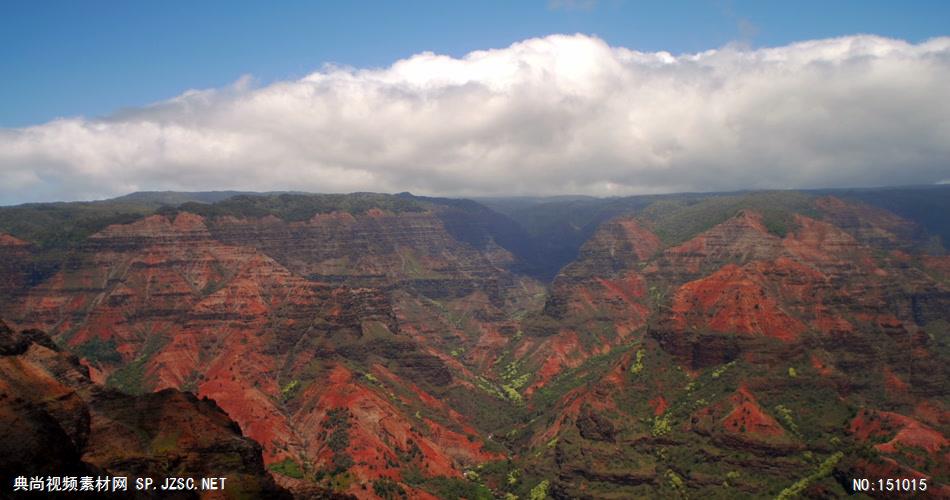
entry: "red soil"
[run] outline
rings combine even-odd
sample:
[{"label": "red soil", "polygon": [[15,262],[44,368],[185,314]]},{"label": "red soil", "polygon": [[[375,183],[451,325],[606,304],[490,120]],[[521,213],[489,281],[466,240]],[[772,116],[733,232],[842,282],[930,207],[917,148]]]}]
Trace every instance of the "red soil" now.
[{"label": "red soil", "polygon": [[883,369],[885,385],[886,389],[891,393],[895,395],[905,395],[910,388],[910,385],[904,381],[888,367],[886,365]]},{"label": "red soil", "polygon": [[632,244],[635,254],[640,261],[645,261],[657,253],[662,246],[660,239],[651,231],[643,226],[640,222],[633,218],[623,218],[615,221],[623,229],[626,240]]},{"label": "red soil", "polygon": [[865,409],[860,411],[856,417],[850,422],[849,431],[861,440],[869,440],[873,438],[890,438],[889,441],[875,445],[876,450],[887,453],[900,453],[900,447],[912,447],[921,449],[935,456],[943,452],[950,443],[940,432],[925,425],[913,418],[892,412]]},{"label": "red soil", "polygon": [[692,328],[707,328],[717,332],[767,336],[787,341],[794,340],[806,329],[805,325],[782,310],[778,302],[764,286],[761,274],[733,265],[727,265],[708,277],[685,284],[675,294],[672,308],[674,326],[682,332]]},{"label": "red soil", "polygon": [[580,365],[589,355],[584,350],[575,331],[566,331],[557,334],[544,341],[536,352],[545,354],[546,358],[537,373],[534,383],[525,390],[525,394],[529,395],[539,388],[543,386],[566,368],[572,368]]},{"label": "red soil", "polygon": [[[456,432],[429,418],[417,419],[406,415],[396,406],[377,392],[356,381],[349,369],[337,363],[322,382],[311,384],[301,398],[309,403],[293,416],[297,428],[320,429],[329,409],[345,408],[350,416],[348,453],[356,463],[349,471],[362,483],[380,477],[400,478],[399,469],[388,464],[398,462],[397,449],[406,450],[416,447],[422,452],[418,459],[420,468],[428,475],[460,476],[463,468],[500,457],[483,450],[479,441],[470,441],[467,435]],[[317,457],[316,466],[327,465],[333,454],[324,442],[311,436],[307,437],[308,456]],[[376,370],[382,375],[387,375],[384,371]],[[422,398],[431,401],[431,396]],[[358,493],[353,488],[350,493]]]},{"label": "red soil", "polygon": [[833,369],[830,367],[822,360],[813,353],[810,357],[810,362],[812,367],[821,375],[825,377],[829,376],[833,373]]},{"label": "red soil", "polygon": [[839,263],[853,258],[856,253],[863,254],[864,250],[856,239],[841,229],[829,223],[796,214],[795,221],[798,227],[794,232],[788,234],[783,241],[783,245],[793,255],[802,260],[819,265]]},{"label": "red soil", "polygon": [[17,238],[11,235],[4,233],[0,233],[0,246],[27,246],[30,244],[23,240]]},{"label": "red soil", "polygon": [[650,406],[653,408],[654,414],[656,416],[662,415],[666,410],[669,406],[669,404],[665,398],[661,395],[659,395],[649,401]]},{"label": "red soil", "polygon": [[783,436],[785,432],[775,419],[763,411],[754,397],[745,387],[741,387],[729,398],[734,407],[721,423],[726,432],[748,434],[755,436]]},{"label": "red soil", "polygon": [[736,260],[743,261],[774,258],[780,252],[780,240],[768,232],[762,221],[762,216],[753,211],[743,210],[734,217],[708,230],[680,245],[667,249],[664,253],[664,261],[661,266],[652,265],[646,270],[655,272],[663,268],[676,273],[685,272],[691,274],[699,273],[705,264],[716,264]]}]

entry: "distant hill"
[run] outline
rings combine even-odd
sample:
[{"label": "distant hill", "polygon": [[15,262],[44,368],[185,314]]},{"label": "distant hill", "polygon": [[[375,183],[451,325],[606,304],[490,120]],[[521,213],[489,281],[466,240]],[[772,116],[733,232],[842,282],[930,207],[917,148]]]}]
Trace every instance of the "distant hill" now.
[{"label": "distant hill", "polygon": [[[435,204],[453,209],[440,212],[449,230],[462,240],[485,237],[460,233],[477,226],[491,233],[496,242],[520,258],[515,270],[549,282],[564,265],[575,259],[581,246],[603,222],[620,215],[635,214],[648,209],[648,217],[671,217],[666,226],[681,218],[684,223],[700,223],[704,220],[721,219],[732,210],[757,198],[766,204],[781,199],[779,207],[804,203],[802,196],[836,196],[882,208],[918,223],[931,235],[939,238],[936,246],[947,246],[950,241],[950,221],[944,214],[950,213],[950,185],[857,189],[713,193],[692,193],[600,198],[576,195],[541,197],[487,197],[470,200],[416,196],[406,193],[383,195],[370,193],[334,194],[314,194],[291,192],[206,191],[200,192],[144,191],[100,201],[39,203],[0,207],[0,230],[44,247],[64,246],[81,239],[111,224],[127,222],[152,213],[184,210],[204,215],[224,215],[260,216],[269,214],[295,220],[306,219],[317,213],[333,211],[361,211],[372,204],[398,211],[419,209],[420,203]],[[688,224],[681,227],[666,227],[666,231],[681,232],[680,237],[689,235]]]},{"label": "distant hill", "polygon": [[814,193],[828,194],[848,199],[857,200],[892,212],[921,224],[930,233],[940,237],[944,246],[950,246],[950,215],[950,185],[929,186],[897,187],[863,189],[818,190]]},{"label": "distant hill", "polygon": [[189,192],[167,191],[141,191],[103,201],[109,202],[126,203],[139,203],[149,205],[168,205],[177,206],[188,202],[207,203],[213,203],[225,200],[238,195],[248,195],[257,193],[244,191],[209,191]]},{"label": "distant hill", "polygon": [[779,202],[774,208],[792,208],[789,204],[801,206],[805,201],[803,197],[832,196],[858,201],[894,212],[919,224],[931,235],[939,237],[943,246],[950,244],[950,219],[946,216],[950,211],[950,185],[932,186],[890,187],[862,189],[826,189],[818,190],[704,193],[689,193],[603,198],[576,196],[489,198],[479,198],[480,202],[491,209],[506,215],[521,225],[532,238],[532,243],[537,255],[531,274],[543,279],[550,279],[566,264],[576,258],[581,245],[590,238],[601,223],[620,215],[635,214],[650,207],[648,217],[664,219],[667,231],[679,231],[681,237],[689,234],[688,227],[668,227],[680,218],[687,225],[717,218],[722,219],[728,212],[749,204]]}]

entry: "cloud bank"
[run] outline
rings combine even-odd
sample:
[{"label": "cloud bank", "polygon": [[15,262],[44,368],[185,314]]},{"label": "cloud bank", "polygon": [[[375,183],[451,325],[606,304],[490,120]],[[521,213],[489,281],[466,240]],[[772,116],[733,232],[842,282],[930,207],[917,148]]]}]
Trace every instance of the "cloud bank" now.
[{"label": "cloud bank", "polygon": [[727,47],[695,54],[646,53],[610,45],[595,37],[556,35],[523,41],[502,49],[473,52],[459,59],[425,52],[376,70],[328,66],[301,79],[257,86],[247,77],[226,88],[187,92],[172,99],[99,119],[67,118],[25,128],[0,129],[0,203],[103,198],[139,190],[205,190],[212,189],[411,192],[454,196],[581,193],[605,195],[663,192],[934,183],[950,178],[950,37],[915,43],[870,36],[815,40],[774,48]]}]

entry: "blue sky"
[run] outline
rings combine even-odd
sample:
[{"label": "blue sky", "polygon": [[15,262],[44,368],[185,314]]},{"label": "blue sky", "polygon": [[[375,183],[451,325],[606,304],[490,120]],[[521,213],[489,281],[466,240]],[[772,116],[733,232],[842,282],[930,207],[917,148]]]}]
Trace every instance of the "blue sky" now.
[{"label": "blue sky", "polygon": [[696,52],[738,42],[754,47],[779,46],[795,41],[867,33],[916,42],[947,33],[950,1],[805,1],[785,2],[720,0],[645,2],[619,0],[443,2],[439,1],[379,2],[278,2],[203,1],[80,1],[4,0],[0,8],[0,127],[18,127],[42,123],[57,117],[81,116],[95,117],[173,97],[189,89],[222,87],[247,74],[254,76],[258,85],[298,78],[331,63],[361,67],[386,67],[394,61],[426,50],[458,57],[472,50],[504,47],[521,40],[556,33],[584,33],[598,36],[610,44],[643,51]]},{"label": "blue sky", "polygon": [[376,191],[451,196],[585,194],[604,196],[668,192],[882,186],[950,182],[950,2],[677,0],[650,3],[626,0],[319,2],[0,0],[0,205],[36,201],[100,199],[143,190],[298,190],[316,192]]}]

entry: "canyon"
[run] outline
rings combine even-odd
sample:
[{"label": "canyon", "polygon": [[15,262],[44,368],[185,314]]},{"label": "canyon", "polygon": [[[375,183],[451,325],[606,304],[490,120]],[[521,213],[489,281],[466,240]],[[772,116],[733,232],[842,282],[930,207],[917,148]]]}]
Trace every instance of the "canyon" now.
[{"label": "canyon", "polygon": [[[237,193],[225,197],[175,194],[173,203],[158,194],[97,202],[0,207],[0,410],[7,435],[29,435],[31,440],[0,439],[2,469],[13,473],[218,474],[236,479],[225,497],[458,498],[616,498],[709,495],[726,498],[793,495],[846,496],[854,477],[926,478],[932,497],[950,496],[950,400],[947,392],[950,321],[950,266],[942,213],[922,220],[881,192],[778,192],[653,196],[583,201],[570,200],[469,200],[374,194]],[[921,188],[917,199],[948,205],[950,188]]]}]

